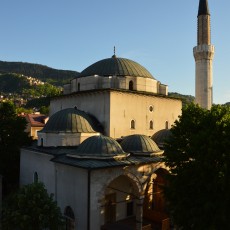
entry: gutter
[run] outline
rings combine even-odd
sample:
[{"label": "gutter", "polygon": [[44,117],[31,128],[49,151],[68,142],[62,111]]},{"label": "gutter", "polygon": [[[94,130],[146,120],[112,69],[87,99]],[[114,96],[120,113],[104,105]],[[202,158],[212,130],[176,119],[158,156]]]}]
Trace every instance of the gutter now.
[{"label": "gutter", "polygon": [[89,184],[87,184],[88,188],[87,186],[88,193],[88,197],[87,210],[87,230],[90,230],[90,201],[91,201],[90,197],[91,193],[90,195],[91,191],[91,171],[89,168],[88,173],[88,179],[87,183]]}]

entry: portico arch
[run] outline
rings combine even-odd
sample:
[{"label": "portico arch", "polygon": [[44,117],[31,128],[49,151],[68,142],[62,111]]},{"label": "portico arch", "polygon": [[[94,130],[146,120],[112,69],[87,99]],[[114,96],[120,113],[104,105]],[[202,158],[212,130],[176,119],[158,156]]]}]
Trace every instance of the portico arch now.
[{"label": "portico arch", "polygon": [[169,173],[166,169],[162,168],[158,168],[151,176],[145,190],[145,194],[143,210],[143,217],[149,220],[154,222],[159,225],[163,226],[164,224],[165,228],[163,229],[169,229],[170,226],[169,221],[169,217],[167,212],[166,209],[165,201],[163,192],[163,188],[166,184],[165,175]]},{"label": "portico arch", "polygon": [[[129,173],[120,175],[109,182],[106,187],[104,191],[104,198],[102,201],[102,208],[101,213],[104,213],[104,218],[103,225],[109,224],[126,219],[130,217],[134,217],[134,219],[138,220],[138,225],[140,225],[142,221],[142,204],[142,199],[143,201],[142,192],[143,190],[140,182],[136,176]],[[135,220],[134,223],[135,225]]]}]

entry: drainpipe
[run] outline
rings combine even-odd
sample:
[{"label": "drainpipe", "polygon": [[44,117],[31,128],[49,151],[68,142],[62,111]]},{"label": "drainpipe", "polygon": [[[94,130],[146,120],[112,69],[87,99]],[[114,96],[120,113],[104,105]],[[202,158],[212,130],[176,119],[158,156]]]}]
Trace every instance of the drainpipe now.
[{"label": "drainpipe", "polygon": [[55,189],[54,187],[55,191],[55,198],[54,196],[56,203],[57,201],[57,169],[55,164]]},{"label": "drainpipe", "polygon": [[2,215],[1,217],[2,213],[2,177],[0,174],[0,230],[1,228],[1,219]]},{"label": "drainpipe", "polygon": [[88,182],[87,180],[88,184],[88,189],[87,187],[88,191],[88,197],[87,212],[87,230],[90,230],[90,204],[91,198],[90,194],[91,190],[91,170],[88,170]]},{"label": "drainpipe", "polygon": [[136,215],[136,230],[142,230],[143,214],[143,202],[144,198],[145,197],[141,196],[137,199]]}]

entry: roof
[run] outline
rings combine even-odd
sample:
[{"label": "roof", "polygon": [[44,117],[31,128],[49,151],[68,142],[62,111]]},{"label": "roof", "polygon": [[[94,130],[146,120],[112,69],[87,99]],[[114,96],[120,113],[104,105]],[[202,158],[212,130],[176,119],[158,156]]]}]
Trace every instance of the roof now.
[{"label": "roof", "polygon": [[127,59],[123,58],[119,58],[114,55],[110,58],[104,59],[97,62],[91,65],[81,72],[79,76],[77,77],[84,77],[97,75],[102,76],[132,76],[137,77],[152,78],[154,79],[150,72],[145,68],[141,65],[134,61]]},{"label": "roof", "polygon": [[134,135],[127,136],[121,141],[121,145],[124,151],[131,153],[140,155],[153,154],[161,154],[164,152],[160,150],[155,142],[149,137],[145,135],[134,134]]},{"label": "roof", "polygon": [[150,138],[162,149],[164,149],[165,142],[168,138],[169,139],[172,134],[170,130],[171,129],[163,129],[158,131]]},{"label": "roof", "polygon": [[76,133],[74,132],[81,133],[92,133],[96,132],[100,125],[99,122],[97,122],[95,118],[83,111],[79,110],[76,108],[68,108],[59,111],[51,116],[45,126],[40,132],[71,132]]},{"label": "roof", "polygon": [[60,155],[50,160],[57,163],[59,163],[69,165],[75,167],[84,168],[89,170],[93,170],[105,168],[118,167],[123,167],[133,165],[140,165],[152,163],[161,163],[163,160],[163,158],[158,156],[152,157],[148,156],[150,157],[142,156],[144,157],[138,156],[130,156],[126,158],[119,160],[112,159],[108,160],[92,159],[75,159],[66,155]]},{"label": "roof", "polygon": [[182,101],[182,99],[181,98],[173,97],[166,95],[159,94],[150,92],[142,91],[134,91],[123,89],[112,89],[106,88],[108,89],[96,89],[84,91],[74,92],[69,94],[65,94],[57,96],[52,97],[52,100],[57,100],[61,98],[66,98],[74,96],[88,95],[105,93],[115,92],[129,94],[142,95],[152,97],[162,98],[166,98],[170,100]]},{"label": "roof", "polygon": [[208,0],[200,0],[199,5],[198,16],[203,15],[210,15],[208,4]]},{"label": "roof", "polygon": [[78,158],[72,157],[76,152],[78,147],[74,146],[75,147],[39,147],[35,145],[36,146],[25,147],[22,149],[49,155],[52,157],[51,161],[62,164],[69,165],[74,167],[83,168],[89,170],[95,170],[104,168],[119,167],[123,167],[133,165],[140,165],[152,163],[159,163],[163,162],[163,157],[161,156],[138,156],[130,155],[127,157],[121,158],[115,159],[117,158],[112,158],[104,160],[105,159],[101,160],[101,158],[96,159],[94,158]]},{"label": "roof", "polygon": [[25,117],[32,127],[44,127],[46,122],[46,120],[48,117],[48,116],[41,114],[26,114]]},{"label": "roof", "polygon": [[128,155],[123,151],[120,145],[120,144],[110,137],[105,136],[101,135],[96,135],[98,136],[93,136],[88,138],[81,143],[74,154],[70,155],[73,157],[88,158],[98,158],[102,159],[102,158],[106,159],[120,156],[125,157]]}]

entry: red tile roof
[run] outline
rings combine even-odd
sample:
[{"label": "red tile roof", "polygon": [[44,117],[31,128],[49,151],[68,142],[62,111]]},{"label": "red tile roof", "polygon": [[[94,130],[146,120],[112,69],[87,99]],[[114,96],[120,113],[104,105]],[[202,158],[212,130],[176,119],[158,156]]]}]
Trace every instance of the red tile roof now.
[{"label": "red tile roof", "polygon": [[26,114],[25,116],[27,120],[33,128],[34,127],[44,127],[45,124],[48,118],[48,116],[41,114]]}]

